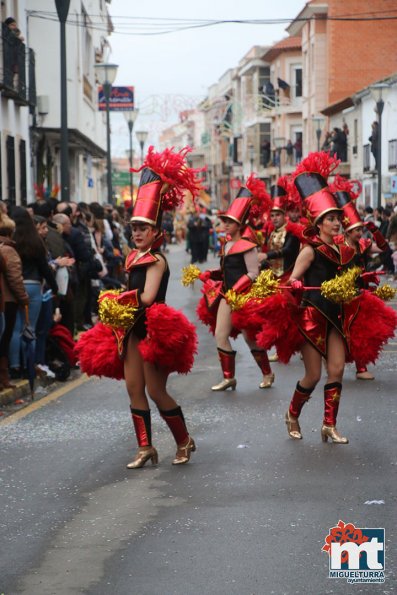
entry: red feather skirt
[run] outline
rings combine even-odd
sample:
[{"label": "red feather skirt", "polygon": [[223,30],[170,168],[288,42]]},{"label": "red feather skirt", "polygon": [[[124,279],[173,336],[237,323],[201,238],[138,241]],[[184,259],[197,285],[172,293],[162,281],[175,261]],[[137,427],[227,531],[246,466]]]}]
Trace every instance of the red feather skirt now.
[{"label": "red feather skirt", "polygon": [[[192,367],[198,344],[196,329],[183,313],[163,304],[154,304],[146,310],[146,319],[147,337],[138,343],[138,348],[144,360],[157,365],[168,373],[175,372],[187,374]],[[97,323],[93,328],[81,335],[76,345],[75,350],[82,371],[90,376],[94,375],[117,379],[124,379],[124,360],[119,356],[117,340],[111,329],[101,323]]]},{"label": "red feather skirt", "polygon": [[359,297],[358,310],[349,328],[350,344],[350,353],[348,357],[348,361],[355,361],[360,367],[366,365],[371,362],[375,363],[383,347],[394,335],[397,325],[397,314],[391,307],[386,305],[381,299],[369,291],[364,290]]},{"label": "red feather skirt", "polygon": [[119,380],[124,378],[124,362],[119,356],[116,338],[111,329],[99,322],[91,329],[81,334],[75,346],[75,353],[81,370],[89,376],[102,376]]},{"label": "red feather skirt", "polygon": [[183,313],[163,304],[154,304],[146,310],[146,319],[147,335],[145,339],[140,342],[138,348],[144,360],[157,365],[169,373],[174,372],[186,374],[191,370],[194,362],[194,357],[197,352],[198,342],[196,328],[186,317]]},{"label": "red feather skirt", "polygon": [[263,349],[268,350],[273,346],[275,346],[280,362],[287,364],[294,353],[299,352],[304,342],[304,336],[300,333],[298,325],[300,309],[296,300],[292,294],[288,291],[284,291],[273,295],[263,301],[263,308],[264,316],[259,329],[255,336],[255,340],[258,346]]}]

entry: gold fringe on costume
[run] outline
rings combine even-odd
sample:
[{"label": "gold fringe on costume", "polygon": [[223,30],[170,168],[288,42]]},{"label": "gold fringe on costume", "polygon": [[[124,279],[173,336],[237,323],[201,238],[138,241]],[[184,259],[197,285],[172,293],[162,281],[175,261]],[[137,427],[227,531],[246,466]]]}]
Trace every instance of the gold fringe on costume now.
[{"label": "gold fringe on costume", "polygon": [[190,266],[183,267],[182,270],[182,276],[181,281],[182,285],[186,287],[191,285],[198,279],[200,274],[201,274],[201,271],[197,266],[193,265],[188,265]]},{"label": "gold fringe on costume", "polygon": [[138,307],[127,304],[123,304],[117,301],[117,298],[124,292],[121,290],[115,290],[109,291],[107,290],[100,293],[98,301],[98,311],[100,320],[103,324],[112,328],[129,328],[133,323]]}]

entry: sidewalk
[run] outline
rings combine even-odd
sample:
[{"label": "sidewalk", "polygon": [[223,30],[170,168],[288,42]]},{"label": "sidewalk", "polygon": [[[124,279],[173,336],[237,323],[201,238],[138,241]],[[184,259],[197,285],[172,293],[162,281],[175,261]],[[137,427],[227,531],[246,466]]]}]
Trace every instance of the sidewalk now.
[{"label": "sidewalk", "polygon": [[[15,388],[11,388],[0,391],[0,421],[19,410],[29,405],[32,401],[32,398],[28,379],[14,380],[11,381]],[[52,392],[66,385],[70,382],[75,380],[81,376],[81,371],[78,369],[72,369],[69,377],[66,381],[62,382],[52,379],[44,377],[36,377],[35,382],[35,388],[33,401],[38,401]]]}]

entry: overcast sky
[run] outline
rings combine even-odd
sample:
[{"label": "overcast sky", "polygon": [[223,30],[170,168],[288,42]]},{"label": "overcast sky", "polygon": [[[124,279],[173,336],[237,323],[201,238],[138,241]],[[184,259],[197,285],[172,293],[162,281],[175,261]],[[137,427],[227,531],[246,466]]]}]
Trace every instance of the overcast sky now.
[{"label": "overcast sky", "polygon": [[[110,38],[111,50],[110,61],[119,65],[115,86],[131,85],[135,87],[136,106],[141,109],[133,131],[145,129],[150,131],[149,142],[156,143],[158,131],[177,121],[178,111],[194,107],[206,95],[209,86],[217,82],[224,72],[236,64],[253,45],[271,45],[288,35],[285,30],[286,24],[256,25],[234,24],[224,24],[153,36],[136,35],[138,28],[142,31],[143,21],[132,21],[130,17],[143,17],[176,19],[271,19],[296,17],[305,4],[304,0],[203,0],[188,2],[184,0],[149,0],[145,1],[129,0],[112,0],[109,8],[115,29]],[[114,156],[125,156],[128,145],[128,128],[122,115],[112,113],[112,143]],[[153,20],[153,27],[160,26]],[[139,148],[135,138],[134,145]]]}]

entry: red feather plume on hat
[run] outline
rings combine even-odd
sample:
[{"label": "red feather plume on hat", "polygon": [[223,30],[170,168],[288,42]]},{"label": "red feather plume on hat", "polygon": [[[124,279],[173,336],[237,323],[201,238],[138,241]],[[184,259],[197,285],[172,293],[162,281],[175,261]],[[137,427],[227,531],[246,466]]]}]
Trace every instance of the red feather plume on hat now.
[{"label": "red feather plume on hat", "polygon": [[250,208],[249,217],[249,221],[254,220],[262,217],[264,213],[270,210],[272,202],[269,194],[266,189],[266,184],[262,180],[258,178],[252,173],[248,178],[245,184],[246,188],[250,191],[253,196],[253,201]]},{"label": "red feather plume on hat", "polygon": [[278,200],[281,201],[286,211],[296,208],[300,210],[302,205],[301,204],[301,199],[294,186],[292,178],[288,174],[283,176],[279,177],[276,183],[279,187],[283,188],[287,194],[285,197],[278,197]]},{"label": "red feather plume on hat", "polygon": [[329,188],[332,193],[339,192],[345,192],[349,194],[351,200],[355,201],[361,193],[362,187],[361,183],[357,180],[353,180],[347,179],[337,174],[335,177],[333,183],[329,184]]},{"label": "red feather plume on hat", "polygon": [[326,180],[338,167],[341,161],[328,153],[322,151],[318,152],[312,152],[298,164],[296,170],[291,175],[289,182],[289,194],[294,203],[297,202],[301,203],[301,199],[297,189],[294,183],[296,177],[303,173],[318,173]]},{"label": "red feather plume on hat", "polygon": [[188,153],[192,151],[191,147],[186,147],[175,153],[174,147],[168,148],[161,152],[156,152],[153,146],[150,146],[143,164],[139,169],[133,169],[134,172],[139,172],[145,167],[150,169],[158,175],[164,183],[170,186],[164,193],[162,197],[162,210],[171,210],[179,206],[183,203],[185,190],[192,194],[193,198],[197,196],[201,188],[200,181],[195,176],[205,168],[197,169],[188,167],[186,157]]}]

